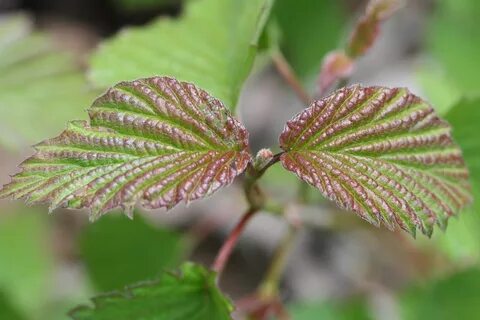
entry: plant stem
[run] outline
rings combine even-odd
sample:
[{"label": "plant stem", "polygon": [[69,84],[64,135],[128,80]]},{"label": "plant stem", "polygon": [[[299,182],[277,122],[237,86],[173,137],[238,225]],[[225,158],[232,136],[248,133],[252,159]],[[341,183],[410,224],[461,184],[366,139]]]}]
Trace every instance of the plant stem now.
[{"label": "plant stem", "polygon": [[280,160],[281,152],[272,157],[272,159],[262,167],[256,168],[250,164],[248,165],[244,184],[244,189],[245,195],[249,204],[249,208],[231,232],[219,251],[212,266],[212,269],[217,272],[217,277],[220,277],[237,242],[248,222],[253,216],[257,212],[265,206],[265,199],[262,191],[257,183],[257,181],[265,172],[268,168]]},{"label": "plant stem", "polygon": [[217,272],[217,276],[220,277],[231,254],[233,249],[235,246],[247,223],[253,216],[258,210],[251,207],[242,217],[235,227],[230,233],[227,239],[223,244],[215,259],[215,260],[212,266],[212,269]]},{"label": "plant stem", "polygon": [[266,275],[263,281],[258,290],[259,296],[263,299],[269,300],[278,296],[280,279],[286,266],[288,256],[292,248],[296,238],[298,232],[298,228],[292,225],[289,225],[289,229],[287,233],[279,245],[275,250],[273,258]]},{"label": "plant stem", "polygon": [[273,61],[276,68],[279,73],[296,94],[299,99],[307,106],[314,100],[312,98],[304,88],[297,76],[290,65],[286,59],[280,51],[281,50],[276,50],[272,56]]}]

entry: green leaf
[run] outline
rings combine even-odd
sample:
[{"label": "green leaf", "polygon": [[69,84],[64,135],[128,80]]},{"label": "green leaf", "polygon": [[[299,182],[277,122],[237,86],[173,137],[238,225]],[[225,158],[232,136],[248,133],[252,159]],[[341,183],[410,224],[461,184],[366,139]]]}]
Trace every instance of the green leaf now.
[{"label": "green leaf", "polygon": [[103,44],[91,59],[91,78],[97,86],[106,87],[116,82],[157,75],[166,75],[197,84],[224,102],[230,109],[234,110],[242,86],[252,67],[258,41],[271,5],[272,0],[199,0],[189,2],[182,17],[176,20],[162,18],[145,27],[124,30],[119,35]]},{"label": "green leaf", "polygon": [[76,320],[107,320],[111,319],[122,320],[140,319],[145,320],[170,320],[174,319],[183,320],[218,320],[231,319],[230,314],[233,310],[233,304],[220,292],[215,283],[215,273],[209,271],[198,265],[187,263],[181,267],[180,273],[163,273],[158,280],[128,288],[121,292],[104,295],[93,299],[94,307],[81,306],[70,313],[71,317]]},{"label": "green leaf", "polygon": [[72,122],[60,136],[45,141],[36,146],[36,154],[21,164],[22,171],[13,177],[11,182],[0,191],[0,197],[25,198],[29,204],[48,202],[52,211],[57,207],[90,208],[92,221],[107,211],[120,206],[130,215],[135,204],[140,201],[143,207],[149,208],[172,207],[182,201],[187,202],[208,196],[223,186],[230,184],[236,176],[243,172],[251,158],[248,149],[248,132],[230,113],[221,102],[192,84],[165,77],[155,77],[119,83],[97,99],[89,110],[90,122],[80,121]]},{"label": "green leaf", "polygon": [[474,198],[475,198],[474,205],[461,219],[451,221],[449,228],[449,232],[443,236],[435,239],[442,249],[452,258],[461,260],[480,261],[480,142],[477,135],[478,129],[478,119],[480,119],[480,98],[461,101],[457,104],[447,113],[446,118],[451,124],[453,128],[453,137],[462,148],[464,157],[471,174]]},{"label": "green leaf", "polygon": [[336,0],[324,0],[320,1],[302,0],[277,0],[273,9],[272,15],[276,20],[281,31],[282,35],[281,47],[291,65],[294,69],[301,77],[305,78],[316,75],[319,70],[323,56],[333,48],[337,47],[342,32],[345,19],[340,2]]},{"label": "green leaf", "polygon": [[69,55],[58,51],[51,43],[47,36],[39,33],[32,33],[30,23],[26,16],[19,15],[0,16],[0,114],[0,144],[13,149],[18,149],[37,141],[38,137],[58,133],[64,125],[67,120],[79,116],[93,95],[88,91],[84,77]]},{"label": "green leaf", "polygon": [[468,173],[463,161],[461,151],[451,138],[449,125],[437,116],[431,106],[405,89],[395,88],[353,86],[338,90],[326,98],[316,101],[308,108],[289,121],[280,137],[280,145],[285,152],[281,157],[281,162],[286,169],[295,173],[298,177],[319,189],[323,195],[337,203],[340,207],[354,212],[374,225],[382,223],[392,230],[397,225],[414,235],[417,228],[427,235],[431,235],[435,223],[445,229],[448,217],[456,214],[471,201]]},{"label": "green leaf", "polygon": [[138,215],[131,222],[124,216],[107,216],[101,219],[97,223],[88,225],[80,237],[80,251],[88,273],[95,286],[102,291],[109,291],[122,288],[128,284],[154,277],[165,269],[177,266],[182,255],[183,246],[180,235],[172,231],[155,227],[149,224]]},{"label": "green leaf", "polygon": [[363,299],[354,299],[343,302],[337,302],[331,301],[315,304],[311,302],[307,303],[296,304],[289,307],[291,317],[295,320],[319,320],[317,319],[326,320],[364,320],[373,319],[369,313],[368,306]]},{"label": "green leaf", "polygon": [[480,312],[480,300],[479,296],[480,286],[480,270],[473,268],[436,281],[413,287],[405,291],[400,297],[401,320],[428,320],[477,319]]},{"label": "green leaf", "polygon": [[[53,253],[49,248],[49,236],[52,232],[43,216],[36,211],[16,208],[3,208],[0,220],[0,287],[3,293],[8,296],[12,307],[23,312],[27,315],[37,315],[48,301],[50,297],[47,293],[52,282],[52,269],[54,261]],[[0,319],[11,319],[5,318],[0,316]]]}]

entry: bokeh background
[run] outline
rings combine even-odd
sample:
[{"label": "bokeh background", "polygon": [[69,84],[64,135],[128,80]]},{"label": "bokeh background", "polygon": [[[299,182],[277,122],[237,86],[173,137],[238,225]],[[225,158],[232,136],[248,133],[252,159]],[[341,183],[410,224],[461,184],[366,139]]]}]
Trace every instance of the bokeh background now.
[{"label": "bokeh background", "polygon": [[[128,284],[153,278],[162,270],[176,267],[181,260],[189,259],[209,265],[227,233],[245,208],[241,187],[235,184],[209,198],[186,207],[180,206],[169,212],[136,212],[133,222],[119,213],[106,216],[90,225],[86,212],[59,210],[49,215],[45,207],[26,207],[20,203],[0,200],[0,319],[50,320],[67,319],[66,312],[99,293],[119,289]],[[305,224],[291,255],[281,284],[282,296],[294,319],[478,319],[480,312],[480,214],[474,207],[450,222],[446,233],[437,230],[431,240],[419,235],[415,241],[406,234],[372,227],[352,214],[340,211],[320,197],[316,190],[308,190],[308,205],[298,205],[292,208]],[[6,183],[20,161],[32,153],[31,145],[60,132],[68,119],[85,119],[89,104],[102,91],[89,82],[89,59],[104,39],[114,37],[125,28],[144,25],[160,17],[180,17],[186,0],[0,0],[0,183]],[[443,114],[460,104],[469,104],[468,116],[460,114],[456,125],[462,125],[473,141],[477,139],[480,120],[480,29],[478,25],[480,2],[476,0],[411,0],[382,26],[381,34],[371,51],[360,59],[350,83],[402,86],[427,99]],[[271,15],[280,30],[280,43],[283,52],[306,86],[313,89],[323,55],[343,44],[356,20],[364,10],[367,1],[349,0],[278,0]],[[265,54],[260,55],[240,97],[239,116],[250,131],[253,150],[275,145],[285,122],[304,107],[286,85]],[[285,221],[274,215],[262,212],[248,226],[227,268],[221,286],[235,301],[254,291],[266,269],[273,250],[287,229]],[[267,174],[262,183],[269,194],[283,201],[295,198],[297,179],[276,164]],[[470,160],[469,166],[476,170],[480,163]],[[474,170],[474,180],[480,175]]]}]

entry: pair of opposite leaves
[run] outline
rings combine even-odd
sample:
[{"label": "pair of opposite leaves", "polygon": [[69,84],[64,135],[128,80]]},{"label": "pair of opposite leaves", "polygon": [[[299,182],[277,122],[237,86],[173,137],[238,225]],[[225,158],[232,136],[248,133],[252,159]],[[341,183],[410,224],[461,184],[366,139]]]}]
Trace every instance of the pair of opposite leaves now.
[{"label": "pair of opposite leaves", "polygon": [[[107,211],[120,206],[130,213],[137,201],[147,208],[172,207],[182,201],[186,202],[210,195],[221,187],[230,184],[237,175],[241,174],[252,160],[249,149],[248,132],[230,113],[221,102],[194,85],[166,77],[153,77],[117,84],[96,100],[88,111],[90,121],[72,121],[66,130],[57,137],[38,144],[34,155],[21,164],[21,170],[0,192],[0,197],[25,198],[28,204],[49,202],[51,211],[57,207],[90,208],[93,220]],[[414,235],[417,228],[427,235],[431,234],[435,223],[444,228],[448,219],[471,201],[468,173],[459,148],[452,140],[449,125],[437,116],[431,106],[404,89],[394,88],[353,86],[339,90],[324,99],[318,100],[287,123],[280,137],[281,161],[284,167],[321,191],[323,195],[375,225],[382,223],[392,230],[397,225]]]}]

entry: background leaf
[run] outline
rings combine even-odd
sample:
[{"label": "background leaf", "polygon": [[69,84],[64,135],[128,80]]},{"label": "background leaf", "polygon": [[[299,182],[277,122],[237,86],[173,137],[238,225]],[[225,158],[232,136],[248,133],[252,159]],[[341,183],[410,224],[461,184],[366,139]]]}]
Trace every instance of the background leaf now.
[{"label": "background leaf", "polygon": [[109,291],[122,288],[126,285],[147,279],[153,278],[168,268],[176,267],[182,256],[183,243],[180,235],[170,230],[154,227],[142,219],[141,215],[136,215],[135,220],[130,220],[123,216],[114,216],[103,217],[97,223],[88,225],[83,232],[80,239],[81,254],[85,263],[88,274],[97,288],[102,291]]},{"label": "background leaf", "polygon": [[437,320],[464,319],[473,319],[477,318],[480,311],[480,297],[478,293],[480,290],[480,271],[475,268],[463,271],[446,278],[410,288],[400,296],[400,305],[402,313],[401,319],[408,320],[426,320],[433,319]]},{"label": "background leaf", "polygon": [[186,202],[208,196],[223,186],[230,184],[237,175],[243,172],[251,158],[248,149],[248,134],[245,128],[231,116],[222,103],[194,85],[165,77],[157,77],[119,83],[97,99],[89,110],[90,123],[82,121],[72,122],[60,136],[46,141],[36,146],[37,153],[21,165],[22,172],[14,176],[11,183],[0,190],[0,197],[27,198],[28,203],[50,203],[50,211],[62,205],[74,208],[90,208],[93,220],[108,210],[121,206],[130,214],[138,200],[147,208],[171,208],[182,201]]},{"label": "background leaf", "polygon": [[68,119],[79,117],[93,96],[88,89],[83,75],[67,53],[63,53],[53,46],[49,38],[43,34],[32,32],[30,23],[27,17],[22,15],[0,16],[0,114],[0,144],[15,150],[38,141],[39,137],[56,133],[60,131]]},{"label": "background leaf", "polygon": [[207,319],[218,320],[231,319],[230,314],[233,310],[233,306],[229,301],[217,288],[215,282],[215,274],[198,265],[187,263],[182,266],[179,274],[163,273],[157,281],[127,288],[122,292],[101,296],[93,299],[94,307],[79,307],[71,312],[72,318],[76,320],[104,320],[108,319],[125,320],[135,319],[150,320],[168,320],[173,319],[184,320],[203,320]]},{"label": "background leaf", "polygon": [[230,109],[234,110],[242,86],[252,67],[256,51],[256,45],[271,4],[272,0],[250,0],[246,1],[228,0],[199,0],[189,2],[183,15],[176,20],[162,18],[145,27],[124,30],[119,35],[103,44],[93,56],[91,62],[91,78],[97,86],[106,87],[119,81],[128,80],[157,75],[166,75],[194,83],[203,88],[224,102]]},{"label": "background leaf", "polygon": [[316,102],[288,122],[280,137],[281,148],[286,151],[280,159],[286,169],[293,172],[301,179],[316,187],[328,198],[334,201],[342,208],[353,211],[371,223],[377,225],[381,222],[391,229],[397,225],[414,235],[417,228],[427,235],[431,235],[435,222],[441,227],[446,227],[448,217],[456,214],[471,201],[468,179],[468,172],[463,161],[461,151],[452,140],[449,125],[437,116],[431,106],[404,89],[354,86],[338,90],[331,95]]}]

